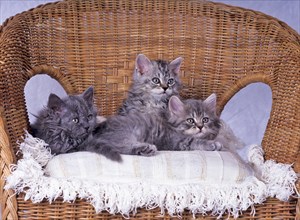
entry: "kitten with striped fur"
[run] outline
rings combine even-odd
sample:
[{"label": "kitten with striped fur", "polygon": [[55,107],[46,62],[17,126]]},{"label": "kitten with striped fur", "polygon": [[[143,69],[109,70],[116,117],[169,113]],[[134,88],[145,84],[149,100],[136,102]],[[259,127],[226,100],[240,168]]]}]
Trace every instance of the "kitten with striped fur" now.
[{"label": "kitten with striped fur", "polygon": [[110,147],[122,154],[130,154],[148,156],[154,155],[157,151],[157,147],[149,142],[143,138],[148,135],[150,130],[154,127],[160,127],[162,126],[161,122],[163,121],[162,115],[164,111],[167,111],[167,106],[170,96],[179,94],[180,84],[179,74],[182,58],[179,57],[170,62],[163,60],[149,60],[144,54],[139,54],[136,59],[132,85],[128,93],[128,96],[119,110],[118,115],[112,116],[107,119],[102,128],[97,130],[94,139],[90,139],[89,145],[87,147],[89,151],[96,151],[102,147]]},{"label": "kitten with striped fur", "polygon": [[136,59],[132,85],[128,92],[128,96],[119,110],[119,115],[126,115],[130,113],[134,113],[139,112],[147,114],[155,114],[160,115],[161,112],[166,110],[169,98],[173,95],[178,95],[180,89],[181,83],[179,77],[180,67],[183,59],[179,57],[170,62],[163,60],[149,60],[144,54],[139,54]]}]

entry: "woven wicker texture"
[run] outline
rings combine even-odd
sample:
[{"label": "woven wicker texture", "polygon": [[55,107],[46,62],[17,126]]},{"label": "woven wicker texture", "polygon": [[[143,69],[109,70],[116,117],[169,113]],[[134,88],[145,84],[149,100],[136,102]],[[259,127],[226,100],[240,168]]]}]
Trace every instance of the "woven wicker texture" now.
[{"label": "woven wicker texture", "polygon": [[[263,82],[271,86],[273,101],[270,118],[263,141],[266,158],[285,163],[294,163],[295,171],[300,172],[299,150],[300,146],[300,35],[283,22],[258,12],[211,2],[195,1],[163,0],[145,1],[87,0],[69,0],[61,2],[47,4],[17,15],[7,20],[0,28],[0,170],[1,174],[0,185],[0,194],[2,210],[2,219],[118,219],[106,213],[96,216],[91,206],[84,201],[76,200],[74,204],[66,204],[61,202],[34,204],[23,199],[23,195],[13,196],[13,192],[3,190],[4,180],[9,173],[9,164],[19,159],[21,155],[15,156],[18,149],[17,141],[21,139],[25,129],[29,129],[29,123],[25,104],[24,89],[26,82],[35,74],[46,73],[59,81],[68,93],[83,92],[88,86],[94,85],[96,93],[96,104],[101,115],[113,115],[125,96],[130,85],[135,58],[138,53],[143,53],[152,59],[163,59],[170,60],[178,56],[184,57],[181,78],[184,84],[181,96],[203,98],[214,92],[219,96],[219,113],[228,100],[242,88],[253,82]],[[292,198],[290,202],[284,203],[274,199],[268,200],[265,204],[256,206],[256,218],[251,217],[247,211],[242,217],[246,219],[291,219],[300,215],[299,201]],[[159,210],[148,211],[141,209],[136,218],[143,219],[153,219],[159,215]],[[191,219],[188,212],[183,214],[183,219]],[[163,219],[171,219],[167,216]]]}]

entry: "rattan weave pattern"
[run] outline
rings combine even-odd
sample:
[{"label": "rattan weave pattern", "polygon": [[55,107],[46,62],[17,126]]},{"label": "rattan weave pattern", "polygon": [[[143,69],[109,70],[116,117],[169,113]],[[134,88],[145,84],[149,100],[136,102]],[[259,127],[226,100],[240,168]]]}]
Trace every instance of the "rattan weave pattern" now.
[{"label": "rattan weave pattern", "polygon": [[[13,192],[3,191],[4,179],[9,174],[9,164],[19,159],[22,155],[15,156],[18,149],[17,142],[29,127],[24,95],[25,84],[35,74],[46,73],[58,80],[69,93],[81,92],[92,84],[96,92],[96,103],[100,114],[109,115],[114,113],[125,96],[130,83],[136,55],[141,52],[153,59],[172,59],[178,56],[184,57],[181,77],[184,84],[181,96],[203,98],[213,92],[217,93],[219,100],[219,111],[221,111],[228,100],[243,87],[254,82],[263,82],[271,86],[273,101],[271,115],[263,141],[266,158],[286,163],[294,163],[295,171],[300,172],[299,150],[300,146],[300,37],[298,33],[279,20],[255,11],[205,1],[163,0],[120,1],[114,0],[68,0],[60,2],[47,4],[17,15],[7,20],[0,28],[0,156],[0,167],[1,175],[0,190],[3,219],[76,219],[117,219],[109,214],[95,215],[92,207],[83,201],[77,200],[73,205],[60,202],[36,204],[23,201],[22,195],[12,196]],[[270,199],[264,205],[256,207],[256,218],[252,218],[246,212],[243,216],[250,219],[292,219],[296,214],[296,198],[285,204],[275,199]],[[136,218],[145,219],[152,219],[160,214],[158,210],[148,211],[141,209]],[[189,214],[184,212],[184,218],[189,219]],[[298,200],[298,217],[300,217]]]}]

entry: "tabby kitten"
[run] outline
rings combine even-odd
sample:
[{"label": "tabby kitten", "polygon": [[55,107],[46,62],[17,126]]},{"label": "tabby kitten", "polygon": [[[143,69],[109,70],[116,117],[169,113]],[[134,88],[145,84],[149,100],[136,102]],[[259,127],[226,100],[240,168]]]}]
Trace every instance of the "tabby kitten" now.
[{"label": "tabby kitten", "polygon": [[182,58],[180,57],[170,62],[164,61],[163,60],[151,61],[143,54],[139,54],[136,59],[132,85],[128,93],[128,98],[124,101],[122,106],[119,110],[119,115],[110,117],[104,124],[104,128],[96,130],[94,139],[89,139],[89,144],[85,147],[90,151],[97,151],[98,148],[111,146],[115,150],[123,154],[129,154],[151,156],[155,154],[157,150],[156,146],[144,140],[143,136],[147,135],[152,127],[161,127],[161,113],[166,110],[169,97],[178,93],[180,86],[179,74]]},{"label": "tabby kitten", "polygon": [[170,129],[170,137],[169,144],[159,145],[157,150],[206,150],[210,151],[215,150],[220,150],[222,146],[220,142],[216,141],[215,140],[220,130],[221,122],[219,118],[216,114],[216,98],[215,94],[213,94],[203,101],[199,100],[192,99],[188,99],[182,102],[177,96],[173,96],[170,98],[168,106],[169,110],[165,114],[165,119]]},{"label": "tabby kitten", "polygon": [[162,60],[150,61],[144,54],[139,54],[136,59],[135,65],[135,69],[133,75],[133,82],[131,87],[128,93],[128,98],[124,100],[123,104],[118,113],[121,115],[125,115],[131,112],[143,112],[148,114],[157,113],[159,114],[162,109],[166,109],[169,98],[173,95],[178,95],[180,87],[180,82],[179,78],[180,66],[183,59],[179,57],[170,62]]},{"label": "tabby kitten", "polygon": [[[77,147],[86,145],[86,141],[93,138],[93,132],[96,128],[99,122],[99,117],[97,117],[97,110],[93,103],[94,91],[92,87],[90,87],[80,95],[70,95],[63,99],[54,94],[50,94],[49,97],[47,106],[39,112],[36,122],[32,126],[33,135],[44,140],[49,146],[52,154],[59,154],[77,151]],[[96,153],[102,154],[113,160],[121,161],[121,157],[118,152],[114,152],[110,147],[102,147],[97,149]]]},{"label": "tabby kitten", "polygon": [[200,145],[203,146],[203,150],[218,150],[235,152],[245,146],[244,145],[241,140],[236,137],[230,127],[216,115],[216,95],[212,94],[204,101],[192,99],[189,99],[182,102],[178,97],[174,96],[170,98],[169,105],[169,112],[167,112],[166,119],[173,129],[182,134],[188,135],[188,137],[184,138],[175,135],[173,139],[172,149],[165,148],[168,146],[164,146],[158,150],[190,150],[198,148]]}]

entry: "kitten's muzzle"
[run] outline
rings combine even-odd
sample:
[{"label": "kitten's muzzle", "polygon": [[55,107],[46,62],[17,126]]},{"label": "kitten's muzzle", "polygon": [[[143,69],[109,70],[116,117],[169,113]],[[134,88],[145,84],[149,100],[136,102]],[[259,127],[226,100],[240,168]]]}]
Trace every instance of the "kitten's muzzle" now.
[{"label": "kitten's muzzle", "polygon": [[161,84],[161,86],[164,91],[165,92],[169,87],[167,85],[163,84]]},{"label": "kitten's muzzle", "polygon": [[200,130],[198,131],[201,132],[203,128],[203,126],[198,126],[196,127]]},{"label": "kitten's muzzle", "polygon": [[194,126],[193,127],[195,131],[195,135],[199,135],[203,134],[202,130],[203,132],[203,126],[196,125]]}]

